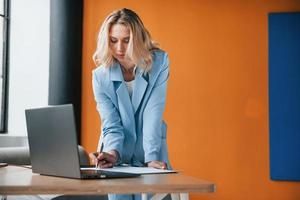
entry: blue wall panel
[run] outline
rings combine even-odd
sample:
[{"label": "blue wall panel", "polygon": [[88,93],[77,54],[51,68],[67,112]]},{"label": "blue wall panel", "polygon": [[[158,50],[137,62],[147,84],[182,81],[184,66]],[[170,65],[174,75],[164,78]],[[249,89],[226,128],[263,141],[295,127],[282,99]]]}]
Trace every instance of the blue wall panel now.
[{"label": "blue wall panel", "polygon": [[300,180],[300,13],[271,13],[269,16],[269,105],[270,139],[270,169],[271,179],[276,180]]}]

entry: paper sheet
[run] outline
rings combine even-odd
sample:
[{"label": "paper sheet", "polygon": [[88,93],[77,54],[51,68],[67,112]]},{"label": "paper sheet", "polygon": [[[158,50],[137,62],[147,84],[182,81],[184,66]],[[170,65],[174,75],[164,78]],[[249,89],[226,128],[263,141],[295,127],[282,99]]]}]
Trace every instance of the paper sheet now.
[{"label": "paper sheet", "polygon": [[141,167],[123,166],[115,166],[117,167],[109,168],[104,168],[106,169],[100,168],[94,168],[96,167],[88,168],[80,168],[83,170],[100,170],[107,171],[118,172],[122,172],[138,174],[154,174],[171,173],[176,173],[176,171],[172,170],[166,170],[153,168],[147,167]]}]

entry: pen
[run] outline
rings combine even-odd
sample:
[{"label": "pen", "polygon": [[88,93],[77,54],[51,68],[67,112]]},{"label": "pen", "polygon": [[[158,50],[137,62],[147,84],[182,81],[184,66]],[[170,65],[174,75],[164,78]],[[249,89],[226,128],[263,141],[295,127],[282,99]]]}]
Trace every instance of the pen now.
[{"label": "pen", "polygon": [[[100,151],[98,155],[102,153],[104,147],[104,143],[102,142],[101,144]],[[96,164],[95,162],[95,167],[98,168],[98,158]]]}]

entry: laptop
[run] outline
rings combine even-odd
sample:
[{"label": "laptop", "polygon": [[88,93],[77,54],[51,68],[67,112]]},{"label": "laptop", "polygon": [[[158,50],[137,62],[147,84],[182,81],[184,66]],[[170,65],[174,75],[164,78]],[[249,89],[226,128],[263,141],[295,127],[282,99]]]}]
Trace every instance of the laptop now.
[{"label": "laptop", "polygon": [[25,110],[27,128],[31,163],[33,172],[38,174],[81,179],[95,179],[118,178],[126,178],[139,176],[139,174],[128,173],[124,172],[115,172],[107,171],[95,168],[81,169],[80,165],[76,129],[74,113],[72,104],[68,104],[64,105],[61,105],[30,109]]}]

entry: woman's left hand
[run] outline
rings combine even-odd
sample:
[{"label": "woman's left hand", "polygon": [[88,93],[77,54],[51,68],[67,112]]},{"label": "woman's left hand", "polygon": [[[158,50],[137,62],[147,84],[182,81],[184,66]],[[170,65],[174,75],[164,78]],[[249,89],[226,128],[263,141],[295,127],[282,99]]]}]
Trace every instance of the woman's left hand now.
[{"label": "woman's left hand", "polygon": [[147,163],[147,166],[150,167],[160,169],[167,169],[167,164],[165,162],[159,161],[151,161]]}]

